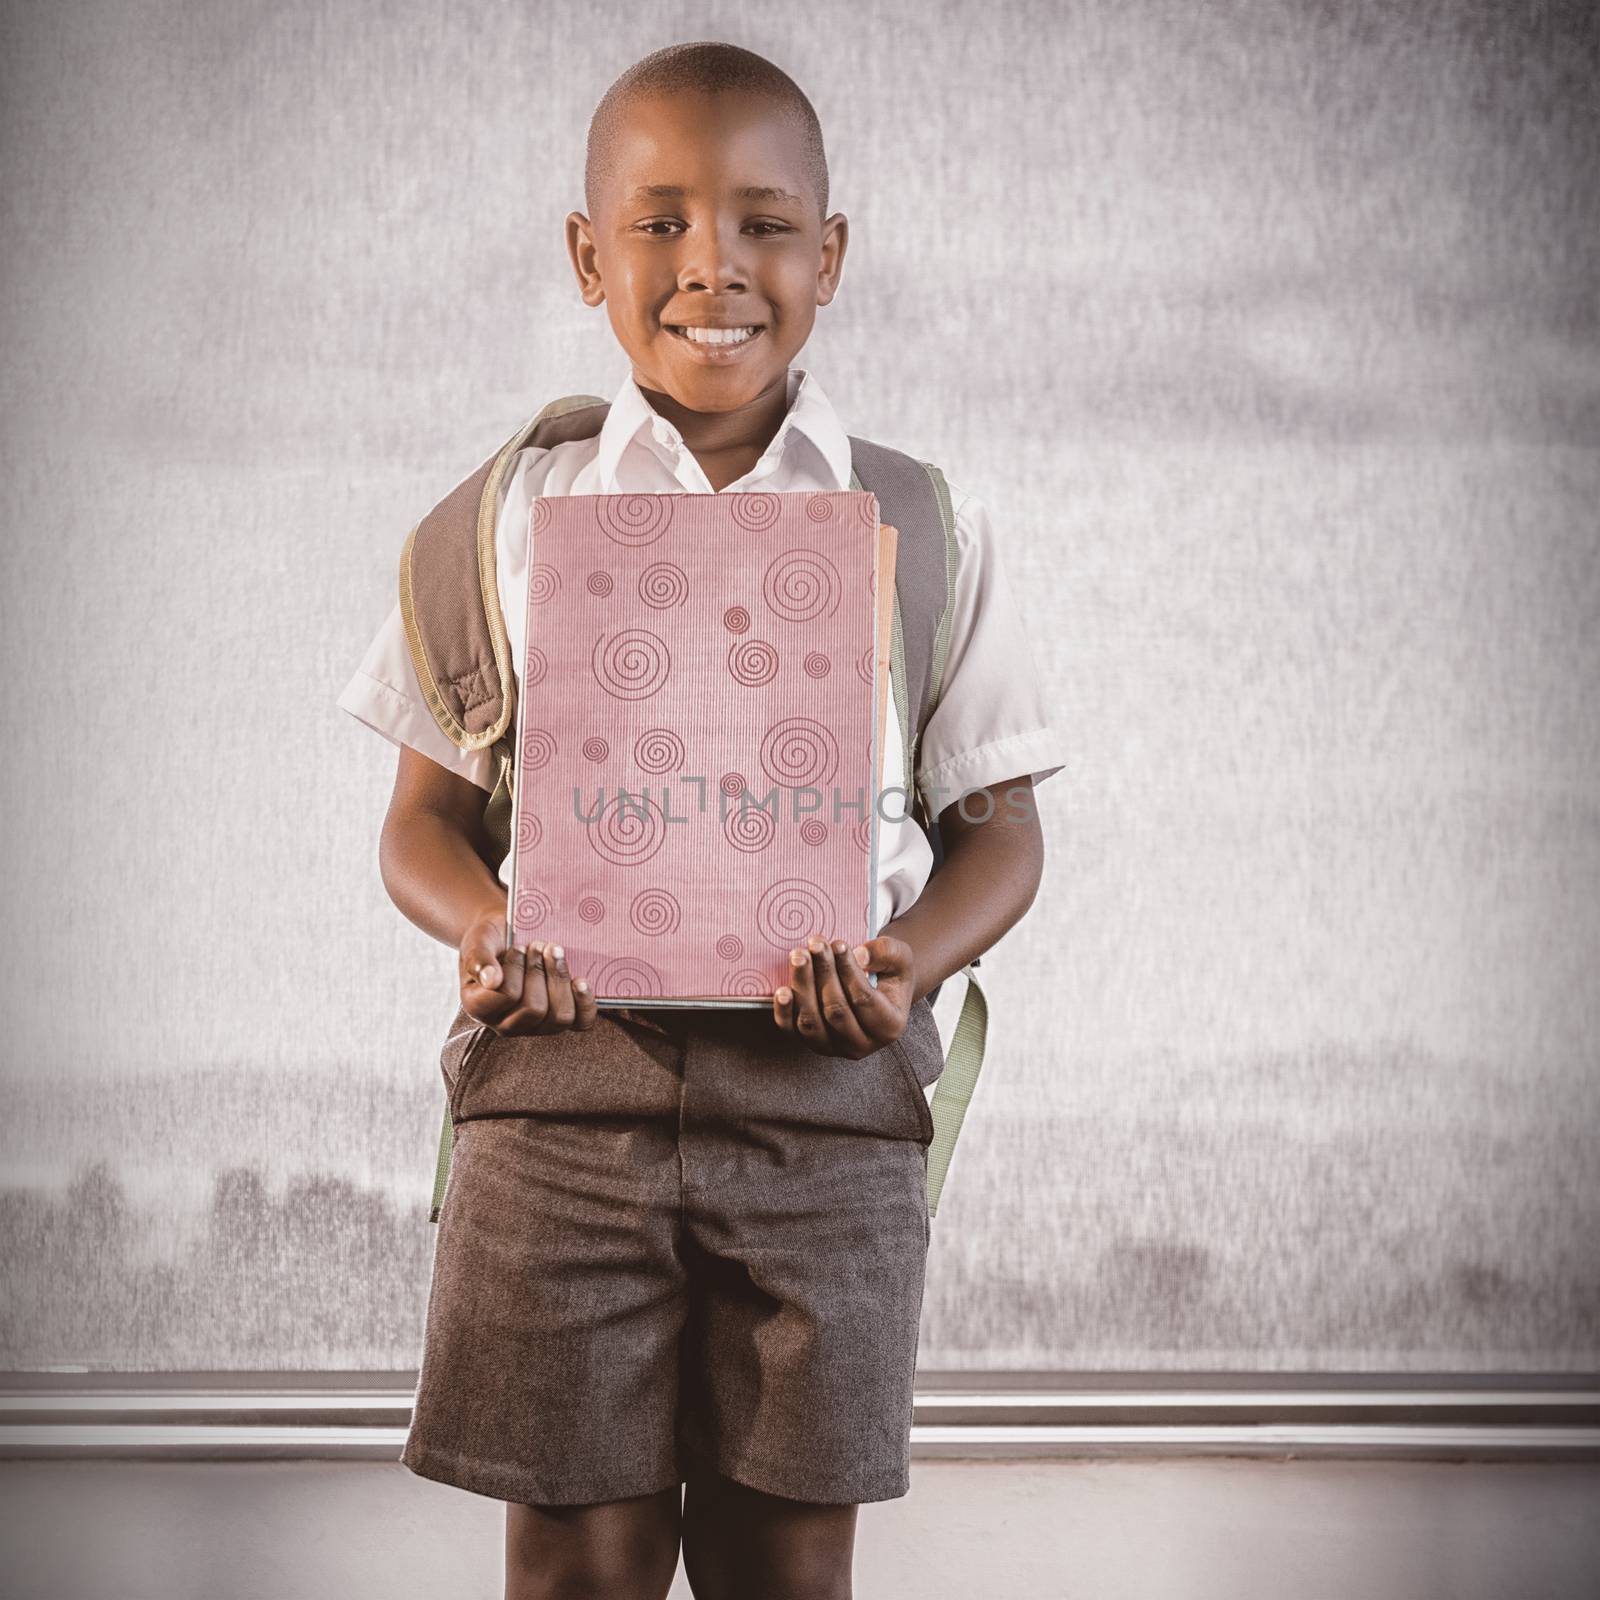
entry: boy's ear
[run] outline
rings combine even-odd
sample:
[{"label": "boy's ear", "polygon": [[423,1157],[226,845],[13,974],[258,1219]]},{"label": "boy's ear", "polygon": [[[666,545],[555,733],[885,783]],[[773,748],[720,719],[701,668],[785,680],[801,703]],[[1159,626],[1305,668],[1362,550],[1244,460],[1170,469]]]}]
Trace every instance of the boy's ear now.
[{"label": "boy's ear", "polygon": [[824,221],[822,226],[821,257],[818,278],[816,303],[820,306],[828,305],[837,291],[848,241],[848,220],[844,213],[836,213]]},{"label": "boy's ear", "polygon": [[568,253],[578,280],[581,294],[585,303],[592,306],[600,304],[605,297],[590,220],[580,212],[574,211],[566,217],[565,230]]}]

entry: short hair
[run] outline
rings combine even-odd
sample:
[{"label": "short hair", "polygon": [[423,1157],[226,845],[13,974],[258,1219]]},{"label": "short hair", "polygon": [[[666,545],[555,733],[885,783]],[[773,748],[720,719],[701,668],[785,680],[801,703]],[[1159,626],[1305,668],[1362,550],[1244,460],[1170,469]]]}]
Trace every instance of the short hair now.
[{"label": "short hair", "polygon": [[791,77],[766,58],[736,45],[713,41],[698,41],[665,47],[633,64],[610,86],[595,109],[588,131],[584,179],[585,201],[592,218],[596,199],[613,172],[616,148],[627,111],[638,100],[684,92],[718,93],[730,91],[748,91],[769,96],[776,109],[792,118],[803,138],[805,171],[817,198],[819,221],[826,217],[828,198],[828,171],[820,122],[810,101]]}]

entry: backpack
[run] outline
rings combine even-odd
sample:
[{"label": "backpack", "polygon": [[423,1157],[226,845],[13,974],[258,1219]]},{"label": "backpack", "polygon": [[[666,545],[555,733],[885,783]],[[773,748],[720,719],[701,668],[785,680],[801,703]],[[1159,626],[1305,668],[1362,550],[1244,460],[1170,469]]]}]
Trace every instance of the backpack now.
[{"label": "backpack", "polygon": [[[501,485],[516,451],[592,437],[601,430],[610,402],[577,394],[552,401],[437,504],[407,535],[400,561],[400,611],[420,690],[439,728],[462,750],[493,750],[496,784],[485,804],[484,822],[497,873],[509,853],[513,801],[516,689],[497,585],[495,537]],[[852,436],[852,490],[870,490],[878,499],[882,521],[898,529],[891,653],[891,693],[902,736],[904,804],[929,838],[936,873],[945,858],[937,823],[915,782],[917,743],[942,691],[956,560],[953,510],[947,485],[939,469],[896,450]],[[982,1064],[987,1031],[988,1003],[974,971],[977,958],[961,970],[969,985],[931,1107],[934,1130],[928,1158],[928,1211],[935,1216],[948,1165]],[[440,1136],[430,1221],[439,1221],[453,1147],[453,1122],[447,1103]]]}]

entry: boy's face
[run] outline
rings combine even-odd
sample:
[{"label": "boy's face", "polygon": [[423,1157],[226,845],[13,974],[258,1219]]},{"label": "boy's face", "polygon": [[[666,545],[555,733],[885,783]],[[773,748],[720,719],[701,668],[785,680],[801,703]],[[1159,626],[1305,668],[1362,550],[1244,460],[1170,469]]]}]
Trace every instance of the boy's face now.
[{"label": "boy's face", "polygon": [[[698,412],[729,412],[751,403],[781,383],[812,330],[817,306],[828,304],[836,290],[847,239],[845,216],[818,219],[818,199],[807,179],[800,133],[756,95],[728,92],[716,95],[682,94],[638,102],[629,110],[612,171],[591,220],[576,211],[567,217],[567,244],[587,305],[606,304],[612,329],[631,360],[635,382]],[[740,344],[698,345],[675,328],[757,328],[757,333]],[[740,193],[745,189],[777,190],[789,195]]]}]

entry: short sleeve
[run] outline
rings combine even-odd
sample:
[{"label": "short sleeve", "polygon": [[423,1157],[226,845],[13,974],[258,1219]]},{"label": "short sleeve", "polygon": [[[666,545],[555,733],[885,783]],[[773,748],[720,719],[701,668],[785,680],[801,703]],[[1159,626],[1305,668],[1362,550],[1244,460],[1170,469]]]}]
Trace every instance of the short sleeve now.
[{"label": "short sleeve", "polygon": [[917,780],[937,812],[954,803],[965,792],[1029,774],[1036,786],[1065,765],[1065,744],[1051,724],[1049,692],[1037,669],[1019,611],[1003,565],[990,514],[979,498],[951,488],[958,556],[942,695],[919,740]]},{"label": "short sleeve", "polygon": [[449,770],[460,773],[486,791],[493,791],[493,759],[491,750],[463,751],[440,730],[425,702],[410,655],[398,601],[368,647],[363,660],[335,702],[342,709],[395,744],[410,746]]}]

